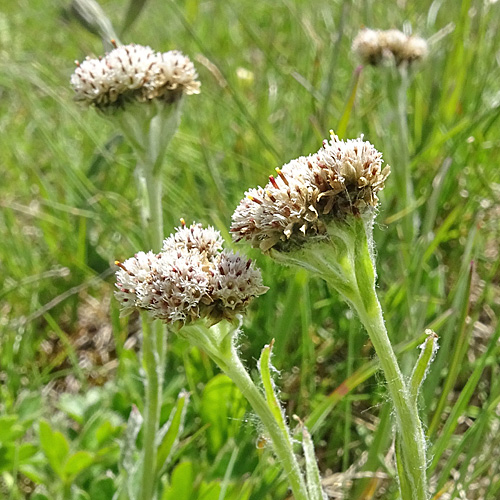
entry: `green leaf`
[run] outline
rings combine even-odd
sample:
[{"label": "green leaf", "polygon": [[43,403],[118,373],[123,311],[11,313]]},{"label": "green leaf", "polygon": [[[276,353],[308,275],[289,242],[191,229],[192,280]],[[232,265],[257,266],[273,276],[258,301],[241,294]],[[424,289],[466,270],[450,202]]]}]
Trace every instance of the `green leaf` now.
[{"label": "green leaf", "polygon": [[412,499],[413,497],[412,489],[407,479],[405,472],[407,469],[404,462],[403,449],[401,445],[401,438],[398,432],[396,438],[396,462],[398,473],[399,482],[399,486],[401,494],[402,500]]},{"label": "green leaf", "polygon": [[[305,425],[314,432],[319,429],[330,413],[343,398],[376,373],[379,368],[379,361],[376,359],[365,363],[359,368],[349,377],[347,378],[315,408],[305,422]],[[425,341],[427,335],[424,332],[417,337],[408,341],[398,344],[395,348],[395,352],[398,358],[403,354],[409,352]],[[429,325],[429,329],[434,329],[441,325],[451,315],[451,311],[445,311],[442,316],[436,319],[433,323]]]},{"label": "green leaf", "polygon": [[90,487],[89,494],[92,500],[108,500],[112,498],[116,490],[115,485],[112,478],[108,477],[101,477],[96,480],[92,483]]},{"label": "green leaf", "polygon": [[170,486],[163,492],[162,500],[191,500],[193,497],[193,487],[195,475],[193,463],[189,462],[183,462],[177,466],[172,473],[171,482]]},{"label": "green leaf", "polygon": [[43,420],[39,422],[39,431],[40,445],[52,468],[61,479],[64,479],[63,465],[66,461],[69,450],[69,443],[63,434],[58,431],[53,431],[47,421]]},{"label": "green leaf", "polygon": [[209,449],[211,453],[216,454],[222,447],[224,443],[228,438],[236,436],[240,430],[241,426],[241,422],[246,410],[246,402],[241,393],[230,379],[226,375],[220,374],[209,381],[205,387],[202,397],[200,409],[200,414],[204,424],[209,422],[210,426],[207,431]]},{"label": "green leaf", "polygon": [[320,474],[314,449],[314,445],[311,436],[305,426],[302,433],[303,437],[303,446],[306,465],[306,473],[307,487],[309,494],[309,500],[322,500],[325,498],[322,487]]},{"label": "green leaf", "polygon": [[62,394],[59,400],[58,405],[61,410],[78,423],[82,424],[84,420],[85,410],[85,402],[83,398],[78,395],[66,394]]},{"label": "green leaf", "polygon": [[35,493],[32,497],[31,495],[31,500],[49,500],[49,497],[44,494],[40,493]]},{"label": "green leaf", "polygon": [[500,324],[498,324],[494,334],[490,340],[487,350],[479,359],[472,373],[469,377],[457,400],[453,406],[440,435],[432,446],[431,451],[432,461],[428,470],[433,471],[437,466],[439,461],[446,449],[458,424],[460,416],[464,414],[471,398],[480,380],[489,358],[492,358],[494,363],[497,363],[497,354],[495,353],[500,335]]},{"label": "green leaf", "polygon": [[74,500],[92,500],[90,496],[87,492],[83,490],[78,488],[78,489],[73,486],[71,490],[71,499]]},{"label": "green leaf", "polygon": [[21,464],[19,467],[20,472],[36,484],[47,484],[49,481],[48,476],[45,471],[38,468],[31,464]]},{"label": "green leaf", "polygon": [[414,368],[409,385],[410,396],[416,403],[418,396],[419,390],[427,374],[428,370],[438,348],[437,340],[438,336],[431,330],[429,329],[425,331],[427,337],[424,343],[420,346],[421,350],[421,353]]},{"label": "green leaf", "polygon": [[25,430],[23,426],[19,424],[19,417],[16,415],[8,415],[0,417],[0,443],[4,443],[7,444],[12,441],[16,440],[24,434]]},{"label": "green leaf", "polygon": [[189,394],[184,391],[180,393],[175,406],[172,410],[169,420],[160,431],[160,444],[158,448],[158,454],[157,458],[158,468],[158,472],[165,466],[169,459],[183,429],[184,424],[184,420],[187,404],[189,400]]},{"label": "green leaf", "polygon": [[94,463],[94,456],[90,453],[86,451],[78,451],[71,456],[67,461],[64,467],[63,471],[65,475],[70,477],[72,476],[74,477]]},{"label": "green leaf", "polygon": [[217,481],[212,481],[208,483],[204,482],[201,483],[199,488],[197,500],[220,500],[221,484]]},{"label": "green leaf", "polygon": [[280,404],[275,392],[274,385],[270,372],[270,360],[274,339],[273,339],[270,344],[265,346],[262,350],[259,362],[259,367],[264,388],[265,391],[267,404],[271,411],[277,424],[284,433],[288,435],[287,429]]},{"label": "green leaf", "polygon": [[107,441],[116,437],[122,432],[123,428],[122,426],[114,426],[110,420],[105,420],[97,429],[95,435],[98,445],[101,446]]},{"label": "green leaf", "polygon": [[122,36],[132,25],[137,19],[146,5],[147,0],[130,0],[128,8],[125,17],[122,28],[121,33]]},{"label": "green leaf", "polygon": [[[16,410],[19,416],[20,421],[32,422],[37,419],[42,407],[42,398],[40,394],[28,394],[24,393],[19,399]],[[0,426],[1,429],[1,423]]]},{"label": "green leaf", "polygon": [[0,471],[12,470],[16,466],[27,463],[37,453],[38,449],[35,445],[28,443],[24,443],[20,445],[13,443],[6,446],[0,446]]}]

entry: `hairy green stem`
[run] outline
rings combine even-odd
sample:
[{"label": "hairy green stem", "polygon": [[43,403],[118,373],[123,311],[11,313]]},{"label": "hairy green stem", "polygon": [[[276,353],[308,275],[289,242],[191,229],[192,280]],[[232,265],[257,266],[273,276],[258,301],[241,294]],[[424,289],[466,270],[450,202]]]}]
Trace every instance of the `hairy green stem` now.
[{"label": "hairy green stem", "polygon": [[[376,276],[367,233],[367,225],[360,219],[355,223],[354,260],[352,267],[355,277],[353,288],[354,293],[349,302],[355,310],[368,333],[379,359],[380,364],[384,373],[389,393],[394,404],[397,427],[401,440],[405,479],[411,487],[412,494],[411,499],[403,496],[403,500],[428,500],[426,472],[427,465],[425,439],[421,422],[418,415],[416,400],[412,398],[409,389],[400,369],[386,329],[382,310],[376,291],[375,280]],[[371,227],[369,227],[369,236],[371,239]]]},{"label": "hairy green stem", "polygon": [[182,98],[170,104],[152,102],[131,107],[128,113],[123,112],[115,117],[123,134],[131,146],[137,159],[136,174],[138,185],[138,191],[142,199],[141,203],[142,219],[147,228],[148,234],[148,243],[155,252],[160,251],[164,235],[163,230],[162,195],[162,169],[167,148],[178,128],[180,122],[182,107]]},{"label": "hairy green stem", "polygon": [[165,350],[165,333],[163,324],[159,321],[151,322],[144,312],[142,316],[143,336],[142,345],[143,367],[145,374],[145,383],[146,395],[143,430],[143,448],[142,452],[143,462],[139,499],[144,500],[151,500],[155,499],[157,460],[157,447],[156,438],[160,422],[160,413],[162,402],[162,390]]},{"label": "hairy green stem", "polygon": [[240,360],[235,353],[228,361],[225,367],[221,367],[225,373],[229,376],[238,387],[262,422],[271,438],[274,450],[277,455],[290,483],[292,491],[296,500],[308,500],[307,492],[300,468],[293,451],[292,441],[287,431],[283,432],[274,417],[260,391],[254,384]]},{"label": "hairy green stem", "polygon": [[410,485],[412,493],[410,497],[401,490],[403,500],[428,500],[426,473],[427,468],[425,439],[418,414],[416,400],[412,398],[407,383],[402,374],[386,330],[381,307],[376,292],[376,276],[371,248],[373,215],[369,214],[365,221],[360,217],[350,217],[344,221],[334,221],[327,227],[328,237],[314,240],[300,249],[288,253],[275,251],[272,256],[283,263],[302,266],[320,276],[347,301],[357,314],[368,333],[379,359],[394,406],[397,430],[401,437],[401,445],[403,465],[401,469],[405,475],[404,482]]},{"label": "hairy green stem", "polygon": [[220,368],[235,384],[250,404],[266,429],[271,439],[274,450],[286,474],[294,496],[296,500],[308,500],[307,488],[299,465],[293,450],[293,444],[287,428],[280,426],[262,393],[252,380],[240,359],[234,344],[234,339],[238,332],[237,328],[225,321],[223,321],[210,328],[200,325],[184,327],[179,333],[185,337],[193,344],[205,350]]},{"label": "hairy green stem", "polygon": [[418,416],[416,403],[409,393],[406,383],[400,370],[391,344],[387,334],[380,305],[374,289],[363,291],[365,300],[371,295],[371,303],[368,308],[362,303],[352,304],[369,335],[379,359],[380,364],[384,373],[389,393],[394,404],[398,431],[401,437],[401,446],[403,451],[404,471],[409,483],[412,487],[413,496],[409,500],[427,500],[428,496],[426,490],[427,486],[426,471],[425,440],[421,423]]},{"label": "hairy green stem", "polygon": [[154,252],[159,252],[161,249],[164,236],[163,223],[162,200],[162,186],[161,177],[153,173],[151,169],[147,169],[144,173],[147,194],[148,212],[148,223],[149,243]]}]

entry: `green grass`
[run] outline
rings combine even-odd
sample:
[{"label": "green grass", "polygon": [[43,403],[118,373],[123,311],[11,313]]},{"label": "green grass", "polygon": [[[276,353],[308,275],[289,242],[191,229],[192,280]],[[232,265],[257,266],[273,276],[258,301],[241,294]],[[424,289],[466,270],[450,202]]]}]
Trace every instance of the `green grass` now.
[{"label": "green grass", "polygon": [[[247,188],[264,184],[276,166],[317,150],[330,129],[345,131],[344,138],[365,134],[392,167],[375,228],[380,295],[390,336],[399,350],[402,367],[408,374],[419,352],[415,346],[427,327],[435,328],[441,346],[423,387],[420,408],[429,437],[430,474],[435,487],[458,499],[462,489],[470,500],[496,500],[500,494],[498,475],[500,389],[498,355],[500,199],[499,148],[499,5],[481,1],[407,2],[397,8],[389,1],[337,2],[249,2],[150,1],[122,41],[148,44],[158,50],[180,49],[196,63],[203,93],[186,99],[181,128],[168,149],[164,179],[164,220],[169,233],[182,217],[218,227],[229,242],[230,216]],[[102,52],[102,42],[64,14],[65,2],[25,1],[5,2],[0,11],[0,163],[2,167],[0,199],[0,499],[58,499],[70,487],[74,499],[111,500],[119,467],[119,447],[132,405],[141,406],[143,392],[136,353],[128,346],[137,333],[137,322],[118,318],[117,304],[105,305],[113,290],[112,263],[145,249],[133,174],[134,162],[130,148],[103,118],[74,104],[68,81],[77,59]],[[384,384],[365,332],[338,296],[331,296],[323,282],[280,266],[241,244],[238,248],[257,260],[270,291],[256,301],[246,321],[240,351],[252,371],[263,346],[275,337],[273,363],[280,373],[276,378],[290,421],[293,414],[310,423],[322,474],[345,472],[354,463],[356,472],[384,472],[387,480],[345,475],[345,499],[396,498],[394,471],[384,460],[391,447],[391,420]],[[169,344],[163,416],[165,422],[182,387],[191,392],[184,432],[164,476],[166,499],[218,499],[222,488],[227,499],[278,500],[287,498],[286,484],[268,451],[256,447],[260,430],[242,399],[205,355],[172,336]],[[349,105],[357,62],[349,48],[361,25],[382,29],[410,25],[414,32],[431,39],[431,56],[410,74],[405,103],[398,93],[397,78],[389,68],[363,68],[352,109]],[[86,334],[93,343],[100,328],[110,327],[108,347],[117,364],[92,377],[80,361],[82,348],[75,340]],[[89,294],[105,306],[91,326],[79,317]],[[126,2],[102,1],[103,8],[118,28],[125,17]],[[409,203],[401,195],[405,172],[411,180],[415,197]],[[78,395],[66,394],[68,375],[79,381]],[[401,141],[401,120],[408,123],[408,141]],[[250,72],[249,78],[238,77],[240,67]],[[218,383],[219,399],[212,397]]]}]

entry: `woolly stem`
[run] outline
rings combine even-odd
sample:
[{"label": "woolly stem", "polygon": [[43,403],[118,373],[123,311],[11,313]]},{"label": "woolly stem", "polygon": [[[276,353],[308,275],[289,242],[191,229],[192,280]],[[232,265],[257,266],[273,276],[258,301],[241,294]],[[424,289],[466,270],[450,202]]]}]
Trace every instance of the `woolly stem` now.
[{"label": "woolly stem", "polygon": [[371,248],[373,215],[369,214],[365,220],[359,217],[350,217],[345,221],[335,221],[328,226],[328,238],[312,241],[301,249],[290,253],[272,253],[273,257],[286,264],[300,265],[322,277],[332,289],[336,290],[357,313],[368,333],[379,359],[394,407],[397,431],[400,435],[403,465],[399,471],[405,474],[404,483],[411,486],[411,497],[401,490],[403,500],[428,500],[426,472],[427,465],[425,439],[417,409],[416,400],[411,395],[398,363],[386,330],[381,307],[376,292],[376,276]]},{"label": "woolly stem", "polygon": [[143,367],[145,374],[145,382],[146,396],[143,428],[144,432],[142,453],[143,463],[139,499],[144,500],[153,500],[155,496],[157,461],[157,451],[156,438],[160,422],[160,414],[162,403],[162,391],[165,349],[165,333],[163,324],[158,321],[152,323],[144,311],[141,316],[142,322],[142,351]]},{"label": "woolly stem", "polygon": [[287,427],[280,426],[262,393],[252,380],[240,359],[234,344],[234,340],[239,330],[224,320],[213,327],[208,328],[200,324],[184,327],[179,333],[193,344],[206,351],[218,366],[235,384],[250,404],[266,429],[271,439],[274,450],[286,474],[294,496],[296,500],[308,500],[307,488],[299,465],[295,456],[291,439]]}]

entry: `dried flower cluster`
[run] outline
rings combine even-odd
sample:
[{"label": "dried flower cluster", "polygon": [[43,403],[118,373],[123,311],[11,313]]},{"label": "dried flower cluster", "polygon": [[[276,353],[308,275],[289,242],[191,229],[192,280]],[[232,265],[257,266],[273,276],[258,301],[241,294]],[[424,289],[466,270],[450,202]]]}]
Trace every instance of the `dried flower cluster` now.
[{"label": "dried flower cluster", "polygon": [[410,63],[424,59],[428,54],[428,47],[427,43],[423,38],[416,36],[408,36],[398,30],[390,30],[384,31],[368,29],[362,29],[355,39],[352,46],[353,51],[358,54],[365,64],[377,65],[384,60],[393,60],[397,66],[403,63]]},{"label": "dried flower cluster", "polygon": [[118,291],[114,293],[122,306],[122,312],[126,314],[137,308],[149,311],[152,317],[179,327],[202,318],[213,324],[223,319],[233,320],[238,314],[244,313],[251,299],[266,292],[268,288],[263,286],[260,271],[253,266],[252,262],[239,254],[222,249],[223,240],[219,232],[211,227],[205,229],[199,224],[192,224],[189,228],[183,224],[176,233],[165,239],[162,251],[158,254],[141,252],[122,263],[116,263],[120,268],[116,274]]},{"label": "dried flower cluster", "polygon": [[75,99],[87,105],[93,105],[100,109],[112,107],[118,107],[129,101],[147,102],[156,99],[168,102],[173,102],[177,100],[184,94],[199,94],[200,83],[196,80],[197,73],[190,59],[178,51],[170,51],[165,53],[155,52],[149,47],[132,44],[117,47],[103,57],[95,59],[88,58],[80,64],[77,60],[77,67],[70,80],[72,86],[75,92]]},{"label": "dried flower cluster", "polygon": [[377,192],[383,189],[385,180],[391,171],[389,167],[382,168],[382,154],[376,150],[372,144],[361,139],[343,141],[331,132],[331,141],[325,140],[321,149],[315,154],[293,160],[278,170],[278,177],[269,176],[270,182],[263,188],[250,189],[233,214],[231,230],[236,241],[243,239],[249,240],[253,246],[265,251],[273,247],[279,250],[286,250],[294,246],[302,244],[308,237],[325,234],[327,223],[334,219],[344,219],[347,214],[358,216],[372,210],[378,203]]}]

